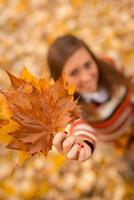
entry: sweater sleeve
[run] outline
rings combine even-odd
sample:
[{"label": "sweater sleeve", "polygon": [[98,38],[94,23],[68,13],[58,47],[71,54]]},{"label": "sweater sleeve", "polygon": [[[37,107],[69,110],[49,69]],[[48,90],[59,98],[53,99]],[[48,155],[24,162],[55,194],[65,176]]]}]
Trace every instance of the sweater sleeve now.
[{"label": "sweater sleeve", "polygon": [[77,136],[81,136],[83,139],[83,141],[89,145],[92,151],[92,154],[95,148],[97,138],[95,130],[84,120],[79,118],[80,119],[75,120],[72,124],[67,127],[66,131],[69,131],[70,134]]}]

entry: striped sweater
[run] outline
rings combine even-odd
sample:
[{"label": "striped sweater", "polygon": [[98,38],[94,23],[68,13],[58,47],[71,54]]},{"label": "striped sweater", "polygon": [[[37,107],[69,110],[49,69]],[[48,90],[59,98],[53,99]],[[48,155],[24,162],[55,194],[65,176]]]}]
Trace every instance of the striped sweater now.
[{"label": "striped sweater", "polygon": [[134,109],[134,104],[132,94],[126,90],[127,89],[123,86],[119,88],[118,87],[117,91],[113,97],[108,102],[104,103],[102,103],[96,108],[101,120],[90,123],[90,126],[82,117],[73,122],[69,127],[69,130],[70,134],[74,134],[74,135],[83,137],[83,139],[89,143],[94,147],[95,147],[96,142],[97,138],[100,141],[107,142],[111,142],[117,139],[124,134],[126,129],[133,123]]},{"label": "striped sweater", "polygon": [[[88,145],[89,143],[91,148],[93,146],[92,152],[94,150],[97,139],[98,140],[105,142],[110,142],[114,141],[124,134],[126,129],[132,124],[134,123],[134,94],[130,93],[124,86],[120,86],[118,89],[117,87],[114,96],[109,100],[108,101],[108,97],[104,90],[103,89],[99,97],[98,94],[90,95],[91,99],[96,98],[100,105],[95,108],[100,120],[99,121],[95,120],[94,122],[90,122],[90,124],[85,121],[82,116],[71,124],[69,128],[70,134],[73,134],[77,136],[82,136],[84,140],[88,141]],[[114,66],[112,67],[118,68],[116,65],[115,61],[113,59],[106,55],[101,55],[101,58],[108,62],[109,62]],[[121,72],[124,76],[124,68],[122,65],[120,68],[120,74]],[[91,100],[86,98],[88,97],[84,97],[85,103]],[[132,83],[134,83],[134,76],[130,77]]]},{"label": "striped sweater", "polygon": [[[90,100],[94,100],[98,102],[98,104],[95,108],[100,120],[88,123],[84,120],[82,116],[71,124],[67,128],[70,133],[74,135],[83,137],[84,141],[88,143],[92,149],[92,153],[93,152],[97,140],[105,142],[110,142],[115,141],[123,135],[128,127],[134,123],[134,94],[128,91],[127,90],[124,86],[119,86],[121,87],[117,88],[115,93],[111,99],[109,101],[108,98],[109,98],[104,90],[101,91],[100,94],[93,94],[95,95],[88,94],[88,96],[83,96],[83,98],[86,103],[90,103]],[[113,67],[117,68],[115,61],[111,58],[106,55],[102,55],[101,58],[108,62],[110,62],[113,66]],[[120,72],[120,73],[124,74],[124,68],[122,65]],[[133,76],[128,79],[131,79],[132,83],[134,83],[134,76],[132,75]]]}]

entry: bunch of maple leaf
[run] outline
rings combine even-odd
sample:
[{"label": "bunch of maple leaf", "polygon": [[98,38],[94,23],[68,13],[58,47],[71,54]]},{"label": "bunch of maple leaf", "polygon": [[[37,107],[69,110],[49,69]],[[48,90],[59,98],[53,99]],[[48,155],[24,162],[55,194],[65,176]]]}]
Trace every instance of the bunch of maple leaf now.
[{"label": "bunch of maple leaf", "polygon": [[[52,141],[55,134],[59,131],[64,129],[67,124],[78,118],[79,114],[79,107],[77,104],[77,100],[73,100],[73,94],[70,93],[72,86],[68,87],[67,88],[64,80],[63,75],[52,85],[50,81],[43,79],[38,79],[32,75],[24,68],[20,78],[16,77],[10,73],[7,72],[11,82],[11,87],[5,90],[0,90],[1,98],[5,99],[6,103],[6,107],[9,109],[10,117],[0,117],[0,130],[4,127],[8,127],[11,122],[14,123],[14,128],[10,129],[9,127],[7,133],[10,138],[9,142],[7,146],[9,148],[19,150],[26,152],[30,156],[41,152],[47,157],[48,151],[52,149]],[[2,135],[2,130],[0,133]]]}]

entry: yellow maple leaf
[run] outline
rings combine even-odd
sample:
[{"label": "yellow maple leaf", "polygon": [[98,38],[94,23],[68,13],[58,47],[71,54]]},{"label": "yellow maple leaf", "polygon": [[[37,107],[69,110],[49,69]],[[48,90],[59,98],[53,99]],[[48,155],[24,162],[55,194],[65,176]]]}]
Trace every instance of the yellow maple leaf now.
[{"label": "yellow maple leaf", "polygon": [[11,119],[12,113],[8,106],[6,98],[0,93],[0,120],[4,122],[6,121],[7,122],[2,124],[4,125],[0,126],[0,142],[2,142],[4,144],[8,144],[11,140],[11,136],[7,134],[10,132],[17,130],[19,128],[19,124],[13,120]]},{"label": "yellow maple leaf", "polygon": [[16,166],[19,167],[25,162],[23,161],[25,161],[30,157],[27,153],[26,151],[18,151],[18,159],[16,163]]},{"label": "yellow maple leaf", "polygon": [[8,116],[8,125],[6,119],[3,124],[2,120],[0,123],[1,127],[1,131],[0,135],[1,137],[1,141],[8,144],[8,148],[22,151],[27,153],[22,153],[19,160],[19,163],[22,163],[25,158],[29,155],[33,156],[34,154],[42,152],[47,157],[48,152],[52,147],[52,140],[55,133],[60,129],[64,129],[68,123],[75,119],[79,117],[79,106],[77,106],[77,100],[72,99],[74,91],[74,86],[68,86],[64,87],[64,78],[62,75],[54,84],[50,84],[49,80],[42,79],[38,79],[31,74],[25,67],[21,74],[21,78],[18,78],[7,71],[11,82],[11,87],[5,91],[1,91],[6,98],[8,106],[12,112]]},{"label": "yellow maple leaf", "polygon": [[0,93],[0,119],[9,119],[11,117],[12,113],[10,109],[8,107],[6,98],[4,97],[5,96]]},{"label": "yellow maple leaf", "polygon": [[21,72],[20,78],[27,82],[27,83],[31,83],[32,85],[33,86],[40,91],[42,88],[45,89],[46,89],[52,84],[52,80],[50,79],[51,80],[43,79],[38,79],[28,71],[26,67],[24,67]]},{"label": "yellow maple leaf", "polygon": [[19,124],[13,120],[11,118],[8,123],[8,124],[5,125],[0,128],[0,142],[2,142],[4,144],[8,144],[11,140],[12,138],[8,133],[15,131],[19,128]]}]

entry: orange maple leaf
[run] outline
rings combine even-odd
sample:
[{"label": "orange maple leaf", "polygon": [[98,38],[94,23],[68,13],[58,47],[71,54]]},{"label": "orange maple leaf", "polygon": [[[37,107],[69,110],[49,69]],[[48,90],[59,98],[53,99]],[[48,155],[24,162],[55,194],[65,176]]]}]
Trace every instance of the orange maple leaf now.
[{"label": "orange maple leaf", "polygon": [[8,124],[10,122],[7,120],[1,120],[0,118],[0,128],[3,127],[3,126]]},{"label": "orange maple leaf", "polygon": [[[47,157],[48,152],[52,147],[52,141],[54,136],[61,128],[64,129],[68,123],[72,122],[75,119],[79,117],[79,107],[77,104],[77,100],[72,100],[72,96],[68,94],[68,89],[64,87],[64,81],[62,75],[59,79],[55,84],[48,87],[43,87],[43,82],[45,86],[45,80],[38,80],[37,87],[33,83],[33,81],[30,82],[16,77],[8,72],[9,77],[12,85],[7,91],[1,91],[4,96],[6,97],[8,105],[12,113],[11,119],[19,124],[19,129],[13,132],[8,133],[12,136],[12,139],[8,145],[8,148],[26,151],[29,155],[33,155],[37,153],[42,152]],[[5,121],[1,123],[6,123]]]}]

